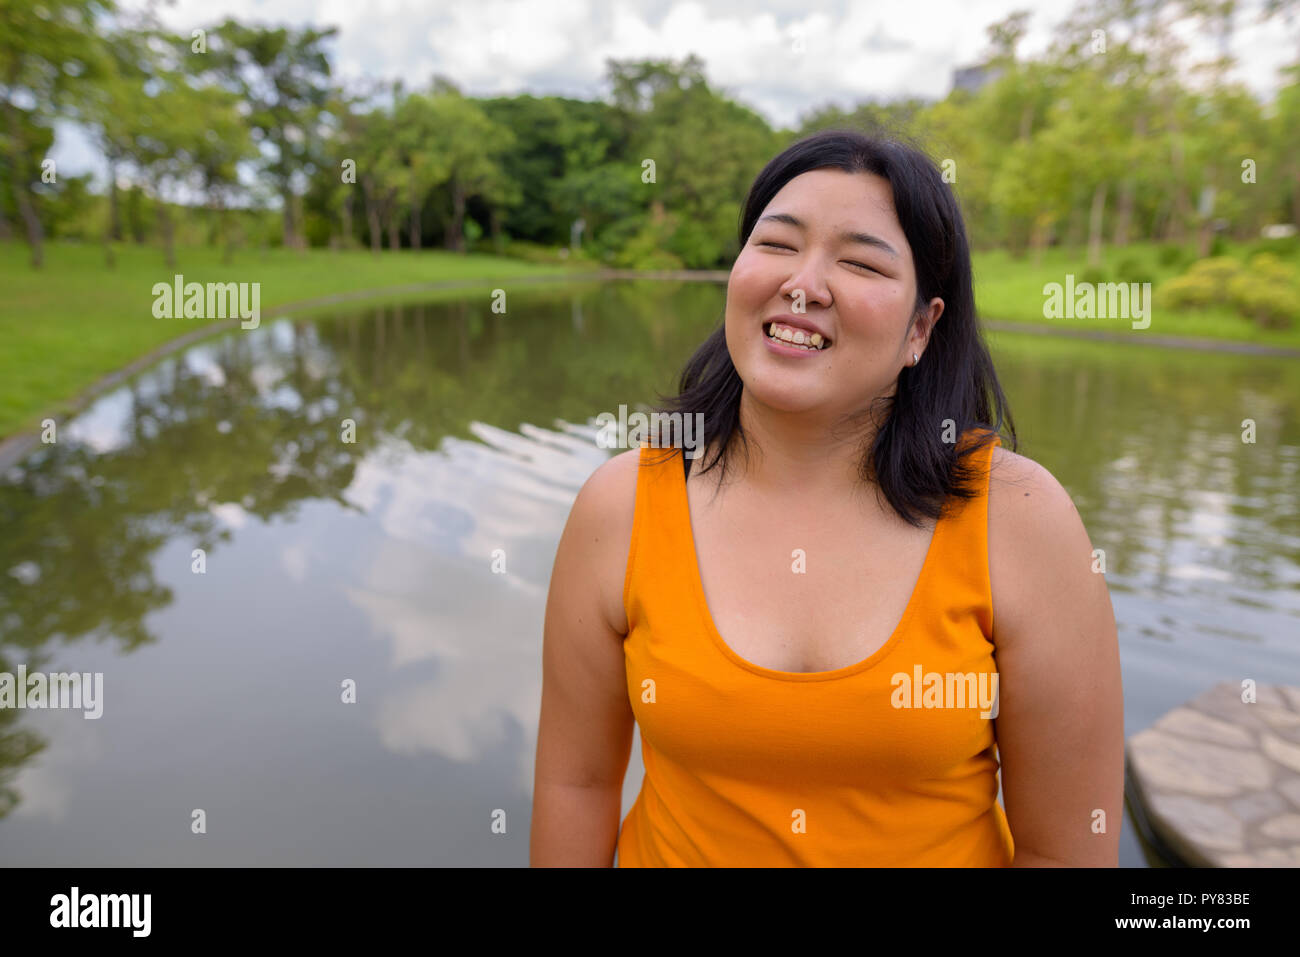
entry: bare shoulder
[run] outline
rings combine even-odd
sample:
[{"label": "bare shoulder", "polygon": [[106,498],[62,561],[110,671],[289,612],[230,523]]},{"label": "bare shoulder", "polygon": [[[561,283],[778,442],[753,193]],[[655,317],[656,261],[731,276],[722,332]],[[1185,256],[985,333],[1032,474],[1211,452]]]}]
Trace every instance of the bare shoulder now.
[{"label": "bare shoulder", "polygon": [[636,489],[640,449],[634,448],[614,455],[595,469],[583,485],[573,506],[571,521],[582,525],[592,546],[588,568],[598,586],[602,609],[609,624],[621,634],[627,634],[626,615],[623,605],[623,589],[635,515]]},{"label": "bare shoulder", "polygon": [[1033,524],[1063,520],[1070,514],[1077,518],[1078,514],[1068,493],[1050,471],[1032,459],[1002,447],[994,447],[989,480],[989,497],[990,535],[995,515],[1004,519],[1003,524],[1025,522]]},{"label": "bare shoulder", "polygon": [[1004,641],[1030,628],[1034,617],[1050,610],[1049,596],[1060,596],[1063,592],[1094,591],[1102,576],[1092,574],[1092,546],[1081,517],[1068,492],[1047,468],[1027,457],[1000,447],[994,449],[989,480],[988,507],[988,548],[990,585],[993,597],[995,629]]},{"label": "bare shoulder", "polygon": [[630,534],[635,506],[635,494],[640,454],[640,448],[620,452],[612,456],[593,471],[582,487],[579,496],[585,498],[588,509],[603,522],[619,522],[625,519],[627,530]]}]

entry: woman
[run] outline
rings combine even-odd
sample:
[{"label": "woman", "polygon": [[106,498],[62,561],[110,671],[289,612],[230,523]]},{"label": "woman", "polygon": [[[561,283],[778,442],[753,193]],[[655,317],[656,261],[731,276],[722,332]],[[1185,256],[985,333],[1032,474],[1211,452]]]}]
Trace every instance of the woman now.
[{"label": "woman", "polygon": [[[691,358],[669,411],[704,414],[706,449],[674,450],[674,434],[612,457],[582,486],[557,550],[545,617],[543,685],[531,837],[532,865],[597,865],[644,866],[1116,866],[1123,780],[1122,701],[1116,628],[1104,578],[1093,571],[1093,547],[1069,496],[1045,468],[999,445],[1006,403],[976,321],[967,235],[957,203],[932,161],[909,145],[832,130],[799,141],[769,163],[754,182],[742,214],[739,253],[730,272],[724,323]],[[634,721],[640,725],[646,780],[620,830],[620,800]]]}]

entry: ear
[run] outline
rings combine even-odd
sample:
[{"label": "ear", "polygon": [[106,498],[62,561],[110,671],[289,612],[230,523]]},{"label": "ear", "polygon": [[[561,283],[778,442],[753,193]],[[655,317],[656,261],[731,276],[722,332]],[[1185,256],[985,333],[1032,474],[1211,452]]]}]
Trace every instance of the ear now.
[{"label": "ear", "polygon": [[925,311],[917,317],[911,338],[914,344],[919,347],[918,352],[926,346],[935,325],[942,315],[945,304],[941,298],[935,297],[930,302]]}]

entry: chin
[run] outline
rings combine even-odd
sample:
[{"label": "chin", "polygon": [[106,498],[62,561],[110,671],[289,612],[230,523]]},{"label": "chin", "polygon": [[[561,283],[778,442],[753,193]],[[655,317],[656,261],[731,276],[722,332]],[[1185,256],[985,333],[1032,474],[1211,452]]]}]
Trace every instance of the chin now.
[{"label": "chin", "polygon": [[779,384],[766,377],[761,377],[756,381],[752,378],[747,379],[742,375],[745,387],[755,402],[775,411],[790,413],[798,413],[815,410],[820,404],[815,398],[811,398],[807,389],[794,382]]}]

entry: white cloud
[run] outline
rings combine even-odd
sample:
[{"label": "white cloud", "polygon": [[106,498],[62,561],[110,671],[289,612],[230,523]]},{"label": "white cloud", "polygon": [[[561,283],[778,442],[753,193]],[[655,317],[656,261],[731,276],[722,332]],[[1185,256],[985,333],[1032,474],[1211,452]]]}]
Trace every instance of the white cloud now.
[{"label": "white cloud", "polygon": [[[708,80],[777,126],[794,126],[801,115],[832,102],[847,107],[860,100],[908,95],[939,99],[950,90],[953,69],[976,62],[986,46],[986,27],[1025,5],[1021,0],[917,0],[897,5],[859,4],[842,1],[813,4],[784,0],[755,3],[733,0],[659,2],[648,0],[465,0],[435,4],[404,0],[179,0],[158,12],[166,24],[182,32],[231,16],[250,21],[338,26],[334,60],[337,75],[346,81],[402,78],[408,87],[424,87],[435,73],[448,77],[470,95],[553,94],[593,99],[604,95],[606,58],[683,58],[692,51],[704,59]],[[1255,23],[1259,0],[1237,16],[1232,44],[1239,64],[1234,74],[1259,95],[1271,99],[1277,68],[1295,58],[1300,22],[1288,26],[1278,18],[1266,25]],[[1046,49],[1057,24],[1069,14],[1076,0],[1037,0],[1020,53],[1032,57]],[[67,174],[103,169],[94,146],[63,126],[52,155]],[[1198,36],[1192,52],[1200,59],[1216,52],[1211,38]],[[793,52],[795,30],[803,30],[805,53]],[[139,9],[143,0],[128,0],[123,6]]]}]

